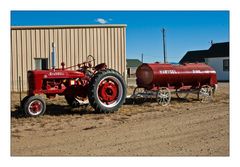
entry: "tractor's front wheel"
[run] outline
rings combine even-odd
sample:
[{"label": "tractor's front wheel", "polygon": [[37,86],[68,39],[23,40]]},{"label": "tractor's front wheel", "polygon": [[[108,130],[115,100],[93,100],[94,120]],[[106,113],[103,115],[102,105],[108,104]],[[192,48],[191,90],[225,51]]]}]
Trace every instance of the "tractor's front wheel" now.
[{"label": "tractor's front wheel", "polygon": [[104,113],[108,113],[112,112],[117,111],[124,102],[125,101],[126,93],[126,86],[125,82],[120,74],[116,71],[111,69],[106,69],[108,70],[103,70],[98,72],[91,80],[89,87],[88,95],[89,101],[91,105],[97,112]]},{"label": "tractor's front wheel", "polygon": [[46,110],[46,103],[44,99],[40,96],[32,96],[26,99],[24,105],[23,103],[23,108],[26,115],[29,116],[36,117],[44,114]]}]

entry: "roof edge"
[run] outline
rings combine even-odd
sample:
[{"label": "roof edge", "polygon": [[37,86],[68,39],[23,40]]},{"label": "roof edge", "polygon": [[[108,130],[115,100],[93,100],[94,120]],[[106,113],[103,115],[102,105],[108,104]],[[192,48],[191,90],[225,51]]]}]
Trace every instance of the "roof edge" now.
[{"label": "roof edge", "polygon": [[69,28],[112,28],[123,27],[127,27],[127,25],[125,24],[93,24],[91,25],[53,25],[47,26],[49,25],[35,26],[11,26],[11,30],[20,29],[51,29],[55,28],[53,29]]}]

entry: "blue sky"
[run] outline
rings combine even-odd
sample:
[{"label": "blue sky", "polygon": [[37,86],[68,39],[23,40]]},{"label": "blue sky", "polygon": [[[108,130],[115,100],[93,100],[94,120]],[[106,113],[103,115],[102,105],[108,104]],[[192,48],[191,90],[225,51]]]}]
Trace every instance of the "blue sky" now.
[{"label": "blue sky", "polygon": [[208,49],[210,46],[210,41],[216,42],[224,42],[229,41],[229,11],[12,11],[11,14],[11,26],[58,25],[71,25],[94,24],[127,24],[127,36],[126,40],[127,50],[127,58],[136,58],[141,59],[141,54],[144,53],[144,62],[148,62],[163,61],[163,53],[161,29],[165,27],[166,33],[167,61],[171,62],[178,62],[188,50],[197,50]]}]

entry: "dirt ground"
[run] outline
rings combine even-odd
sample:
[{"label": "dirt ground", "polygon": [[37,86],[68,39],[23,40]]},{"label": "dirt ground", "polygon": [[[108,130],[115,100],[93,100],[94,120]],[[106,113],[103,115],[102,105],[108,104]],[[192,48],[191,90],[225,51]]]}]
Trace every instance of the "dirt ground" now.
[{"label": "dirt ground", "polygon": [[[156,102],[148,102],[136,104],[128,103],[122,106],[118,112],[111,114],[95,114],[90,106],[85,109],[70,109],[62,96],[47,102],[47,113],[43,116],[36,118],[29,118],[23,117],[17,113],[17,108],[19,104],[19,95],[12,93],[11,114],[11,156],[33,156],[44,155],[57,156],[61,155],[82,156],[161,156],[229,156],[229,83],[220,83],[212,103],[203,104],[196,100],[196,95],[192,95],[186,100],[178,100],[174,94],[170,105],[166,107],[159,106]],[[128,95],[133,90],[129,88]]]}]

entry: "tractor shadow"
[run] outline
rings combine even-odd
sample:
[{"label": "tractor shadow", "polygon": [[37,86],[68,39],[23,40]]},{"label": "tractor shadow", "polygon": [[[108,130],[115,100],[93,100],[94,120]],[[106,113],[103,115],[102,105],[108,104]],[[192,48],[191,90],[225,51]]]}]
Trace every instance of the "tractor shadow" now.
[{"label": "tractor shadow", "polygon": [[[101,114],[97,112],[90,107],[88,106],[82,106],[74,108],[72,108],[66,105],[52,104],[47,104],[46,111],[44,114],[45,115],[52,116],[56,116],[73,115],[80,115],[97,114]],[[27,118],[26,114],[24,112],[19,106],[15,106],[15,109],[13,110],[11,110],[11,118]]]},{"label": "tractor shadow", "polygon": [[55,116],[72,115],[81,115],[96,114],[100,114],[94,110],[89,106],[91,105],[86,105],[73,108],[67,105],[52,104],[48,104],[50,105],[47,105],[47,107],[45,115]]}]

